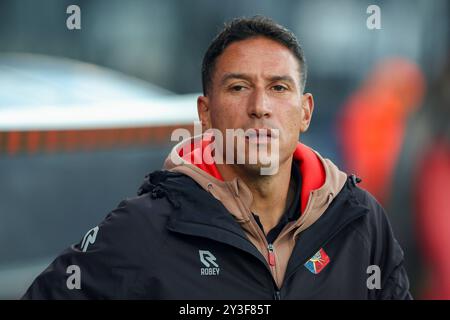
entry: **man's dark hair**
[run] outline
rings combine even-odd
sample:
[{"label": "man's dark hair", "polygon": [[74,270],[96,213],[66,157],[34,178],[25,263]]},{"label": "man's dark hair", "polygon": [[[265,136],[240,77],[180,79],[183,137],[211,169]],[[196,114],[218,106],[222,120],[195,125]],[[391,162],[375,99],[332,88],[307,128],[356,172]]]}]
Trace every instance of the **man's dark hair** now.
[{"label": "man's dark hair", "polygon": [[298,61],[300,69],[300,85],[303,90],[306,82],[307,68],[305,58],[301,47],[296,37],[292,32],[268,18],[260,16],[255,16],[251,18],[237,18],[225,24],[224,28],[214,39],[207,50],[203,59],[202,68],[202,78],[203,94],[206,96],[209,91],[215,66],[215,63],[217,59],[229,45],[235,42],[259,36],[265,37],[275,41],[283,45],[291,51]]}]

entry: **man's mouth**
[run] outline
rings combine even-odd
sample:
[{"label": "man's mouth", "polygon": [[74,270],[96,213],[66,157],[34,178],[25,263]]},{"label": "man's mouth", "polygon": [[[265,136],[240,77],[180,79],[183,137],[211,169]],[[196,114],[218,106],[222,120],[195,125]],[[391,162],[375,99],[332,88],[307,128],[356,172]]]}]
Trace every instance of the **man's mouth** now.
[{"label": "man's mouth", "polygon": [[279,135],[279,131],[277,129],[265,128],[250,128],[245,131],[245,140],[254,143],[268,143],[273,139],[278,139]]}]

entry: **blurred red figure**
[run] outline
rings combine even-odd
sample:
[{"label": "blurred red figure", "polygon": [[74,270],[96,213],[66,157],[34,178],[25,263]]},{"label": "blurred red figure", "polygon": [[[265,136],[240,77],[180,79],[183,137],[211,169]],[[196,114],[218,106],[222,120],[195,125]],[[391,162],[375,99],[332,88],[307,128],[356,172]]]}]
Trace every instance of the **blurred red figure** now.
[{"label": "blurred red figure", "polygon": [[430,299],[450,299],[450,211],[450,149],[449,144],[444,141],[438,141],[429,147],[420,163],[418,167],[414,190],[416,209],[418,231],[421,241],[422,254],[428,271],[427,281],[423,298]]},{"label": "blurred red figure", "polygon": [[425,87],[424,77],[417,65],[402,58],[392,58],[381,62],[376,66],[362,85],[350,98],[344,106],[342,117],[339,122],[338,127],[343,159],[347,169],[362,177],[362,186],[369,191],[384,205],[388,201],[390,181],[404,138],[406,122],[408,115],[416,110],[423,98]]},{"label": "blurred red figure", "polygon": [[449,54],[446,66],[441,69],[441,74],[433,83],[430,89],[422,118],[422,123],[417,126],[425,126],[429,135],[423,144],[422,152],[415,167],[413,186],[414,205],[416,220],[416,227],[420,240],[420,246],[427,275],[424,284],[424,298],[431,299],[450,299],[450,176],[450,56]]}]

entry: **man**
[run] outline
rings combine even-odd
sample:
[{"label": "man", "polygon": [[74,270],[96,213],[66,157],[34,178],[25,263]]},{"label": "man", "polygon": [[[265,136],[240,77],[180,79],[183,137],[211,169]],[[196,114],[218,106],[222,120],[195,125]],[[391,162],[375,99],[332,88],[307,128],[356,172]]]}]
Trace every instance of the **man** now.
[{"label": "man", "polygon": [[[302,50],[293,34],[267,18],[235,19],[214,39],[204,57],[202,73],[204,95],[198,98],[198,113],[204,130],[213,129],[225,136],[227,128],[254,132],[244,137],[244,146],[268,147],[277,157],[277,168],[269,174],[260,174],[264,165],[261,159],[250,164],[250,148],[244,148],[244,163],[205,162],[203,158],[211,141],[202,136],[178,143],[166,160],[165,170],[154,172],[147,176],[136,197],[124,201],[97,227],[88,232],[81,242],[62,253],[35,281],[25,294],[24,298],[88,298],[213,299],[411,299],[407,276],[403,266],[403,253],[393,235],[383,209],[368,193],[356,186],[358,179],[354,176],[349,177],[328,160],[298,141],[299,135],[308,129],[313,111],[313,96],[305,92],[306,66]],[[226,141],[223,157],[243,151]]]}]

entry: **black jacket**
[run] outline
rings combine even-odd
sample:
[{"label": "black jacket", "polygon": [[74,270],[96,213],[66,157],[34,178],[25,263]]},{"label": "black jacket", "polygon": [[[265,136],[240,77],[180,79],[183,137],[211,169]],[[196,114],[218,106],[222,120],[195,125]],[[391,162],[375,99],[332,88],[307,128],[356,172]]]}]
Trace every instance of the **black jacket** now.
[{"label": "black jacket", "polygon": [[[100,224],[93,240],[94,231],[89,232],[82,242],[65,250],[43,273],[39,275],[23,297],[27,299],[113,299],[120,298],[143,299],[410,299],[408,278],[403,267],[403,252],[394,237],[384,211],[371,195],[357,186],[354,177],[349,177],[345,185],[322,216],[311,226],[300,234],[288,264],[282,288],[277,287],[272,277],[266,260],[247,238],[242,229],[221,203],[209,194],[188,176],[164,170],[150,174],[140,189],[137,197],[125,200]],[[311,272],[304,264],[322,248],[329,257],[329,263],[318,273]],[[380,289],[374,288],[367,283],[373,283],[373,265],[380,267]],[[69,266],[78,266],[79,290],[73,283],[74,268]]]}]

